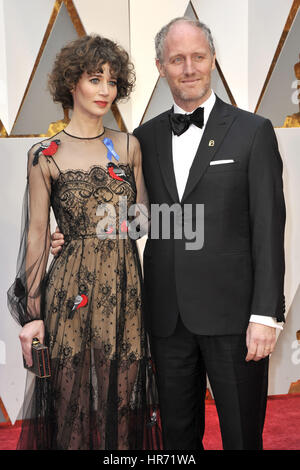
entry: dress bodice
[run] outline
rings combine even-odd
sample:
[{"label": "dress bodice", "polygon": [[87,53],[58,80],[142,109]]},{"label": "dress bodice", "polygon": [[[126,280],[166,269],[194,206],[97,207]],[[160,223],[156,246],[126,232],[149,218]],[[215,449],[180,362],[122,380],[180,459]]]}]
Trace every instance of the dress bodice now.
[{"label": "dress bodice", "polygon": [[109,164],[106,168],[101,165],[94,165],[88,170],[70,170],[62,171],[52,183],[51,202],[56,220],[61,231],[64,235],[65,239],[71,239],[85,237],[103,236],[103,230],[107,233],[113,230],[118,233],[120,227],[126,218],[127,212],[125,209],[135,203],[136,197],[136,189],[133,171],[129,164],[121,164],[117,166],[119,180],[115,178],[116,172],[116,167],[111,172]]}]

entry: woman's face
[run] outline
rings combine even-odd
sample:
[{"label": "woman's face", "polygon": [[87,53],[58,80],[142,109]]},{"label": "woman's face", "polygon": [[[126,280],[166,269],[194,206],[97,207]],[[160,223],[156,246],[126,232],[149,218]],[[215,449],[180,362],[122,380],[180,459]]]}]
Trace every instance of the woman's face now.
[{"label": "woman's face", "polygon": [[72,93],[74,106],[73,108],[74,112],[79,111],[83,112],[83,113],[92,117],[100,117],[106,114],[110,108],[117,95],[117,78],[112,75],[108,64],[107,63],[102,66],[102,71],[93,74],[83,73],[71,93]]}]

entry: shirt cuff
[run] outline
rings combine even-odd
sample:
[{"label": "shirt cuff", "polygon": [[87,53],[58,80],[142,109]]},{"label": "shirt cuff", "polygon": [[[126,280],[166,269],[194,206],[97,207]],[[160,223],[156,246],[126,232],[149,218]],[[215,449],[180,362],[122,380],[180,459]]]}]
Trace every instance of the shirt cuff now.
[{"label": "shirt cuff", "polygon": [[277,328],[283,330],[283,326],[279,323],[277,322],[276,318],[267,316],[255,315],[251,315],[250,319],[249,321],[251,322],[258,323]]}]

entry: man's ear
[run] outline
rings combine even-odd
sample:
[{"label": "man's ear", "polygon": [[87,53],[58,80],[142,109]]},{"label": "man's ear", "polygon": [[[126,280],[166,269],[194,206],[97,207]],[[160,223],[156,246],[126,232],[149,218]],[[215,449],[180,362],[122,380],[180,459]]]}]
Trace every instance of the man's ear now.
[{"label": "man's ear", "polygon": [[164,67],[159,60],[160,59],[156,59],[156,66],[158,70],[161,77],[165,77]]},{"label": "man's ear", "polygon": [[212,65],[212,69],[213,71],[216,67],[216,54],[213,55]]}]

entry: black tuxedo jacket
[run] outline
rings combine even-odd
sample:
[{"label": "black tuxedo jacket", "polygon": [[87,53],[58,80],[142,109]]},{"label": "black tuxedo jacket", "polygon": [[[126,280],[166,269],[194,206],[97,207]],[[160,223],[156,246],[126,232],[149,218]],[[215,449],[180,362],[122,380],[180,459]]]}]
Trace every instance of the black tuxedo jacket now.
[{"label": "black tuxedo jacket", "polygon": [[[184,223],[184,216],[187,205],[193,205],[193,219],[196,213],[196,204],[204,204],[204,243],[202,248],[197,250],[186,250],[186,238],[177,239],[172,229],[170,239],[154,239],[149,235],[144,252],[144,267],[146,323],[154,335],[165,337],[173,333],[179,312],[186,327],[194,333],[203,335],[236,334],[245,332],[251,314],[272,316],[284,322],[284,243],[285,209],[282,179],[282,162],[272,124],[269,120],[229,105],[217,98],[209,118],[191,168],[182,201],[178,197],[172,158],[172,134],[168,117],[170,111],[165,112],[135,129],[134,133],[141,145],[144,176],[148,192],[150,204],[182,205],[182,217],[176,217],[175,224]],[[211,165],[213,160],[234,160],[234,163]]]}]

